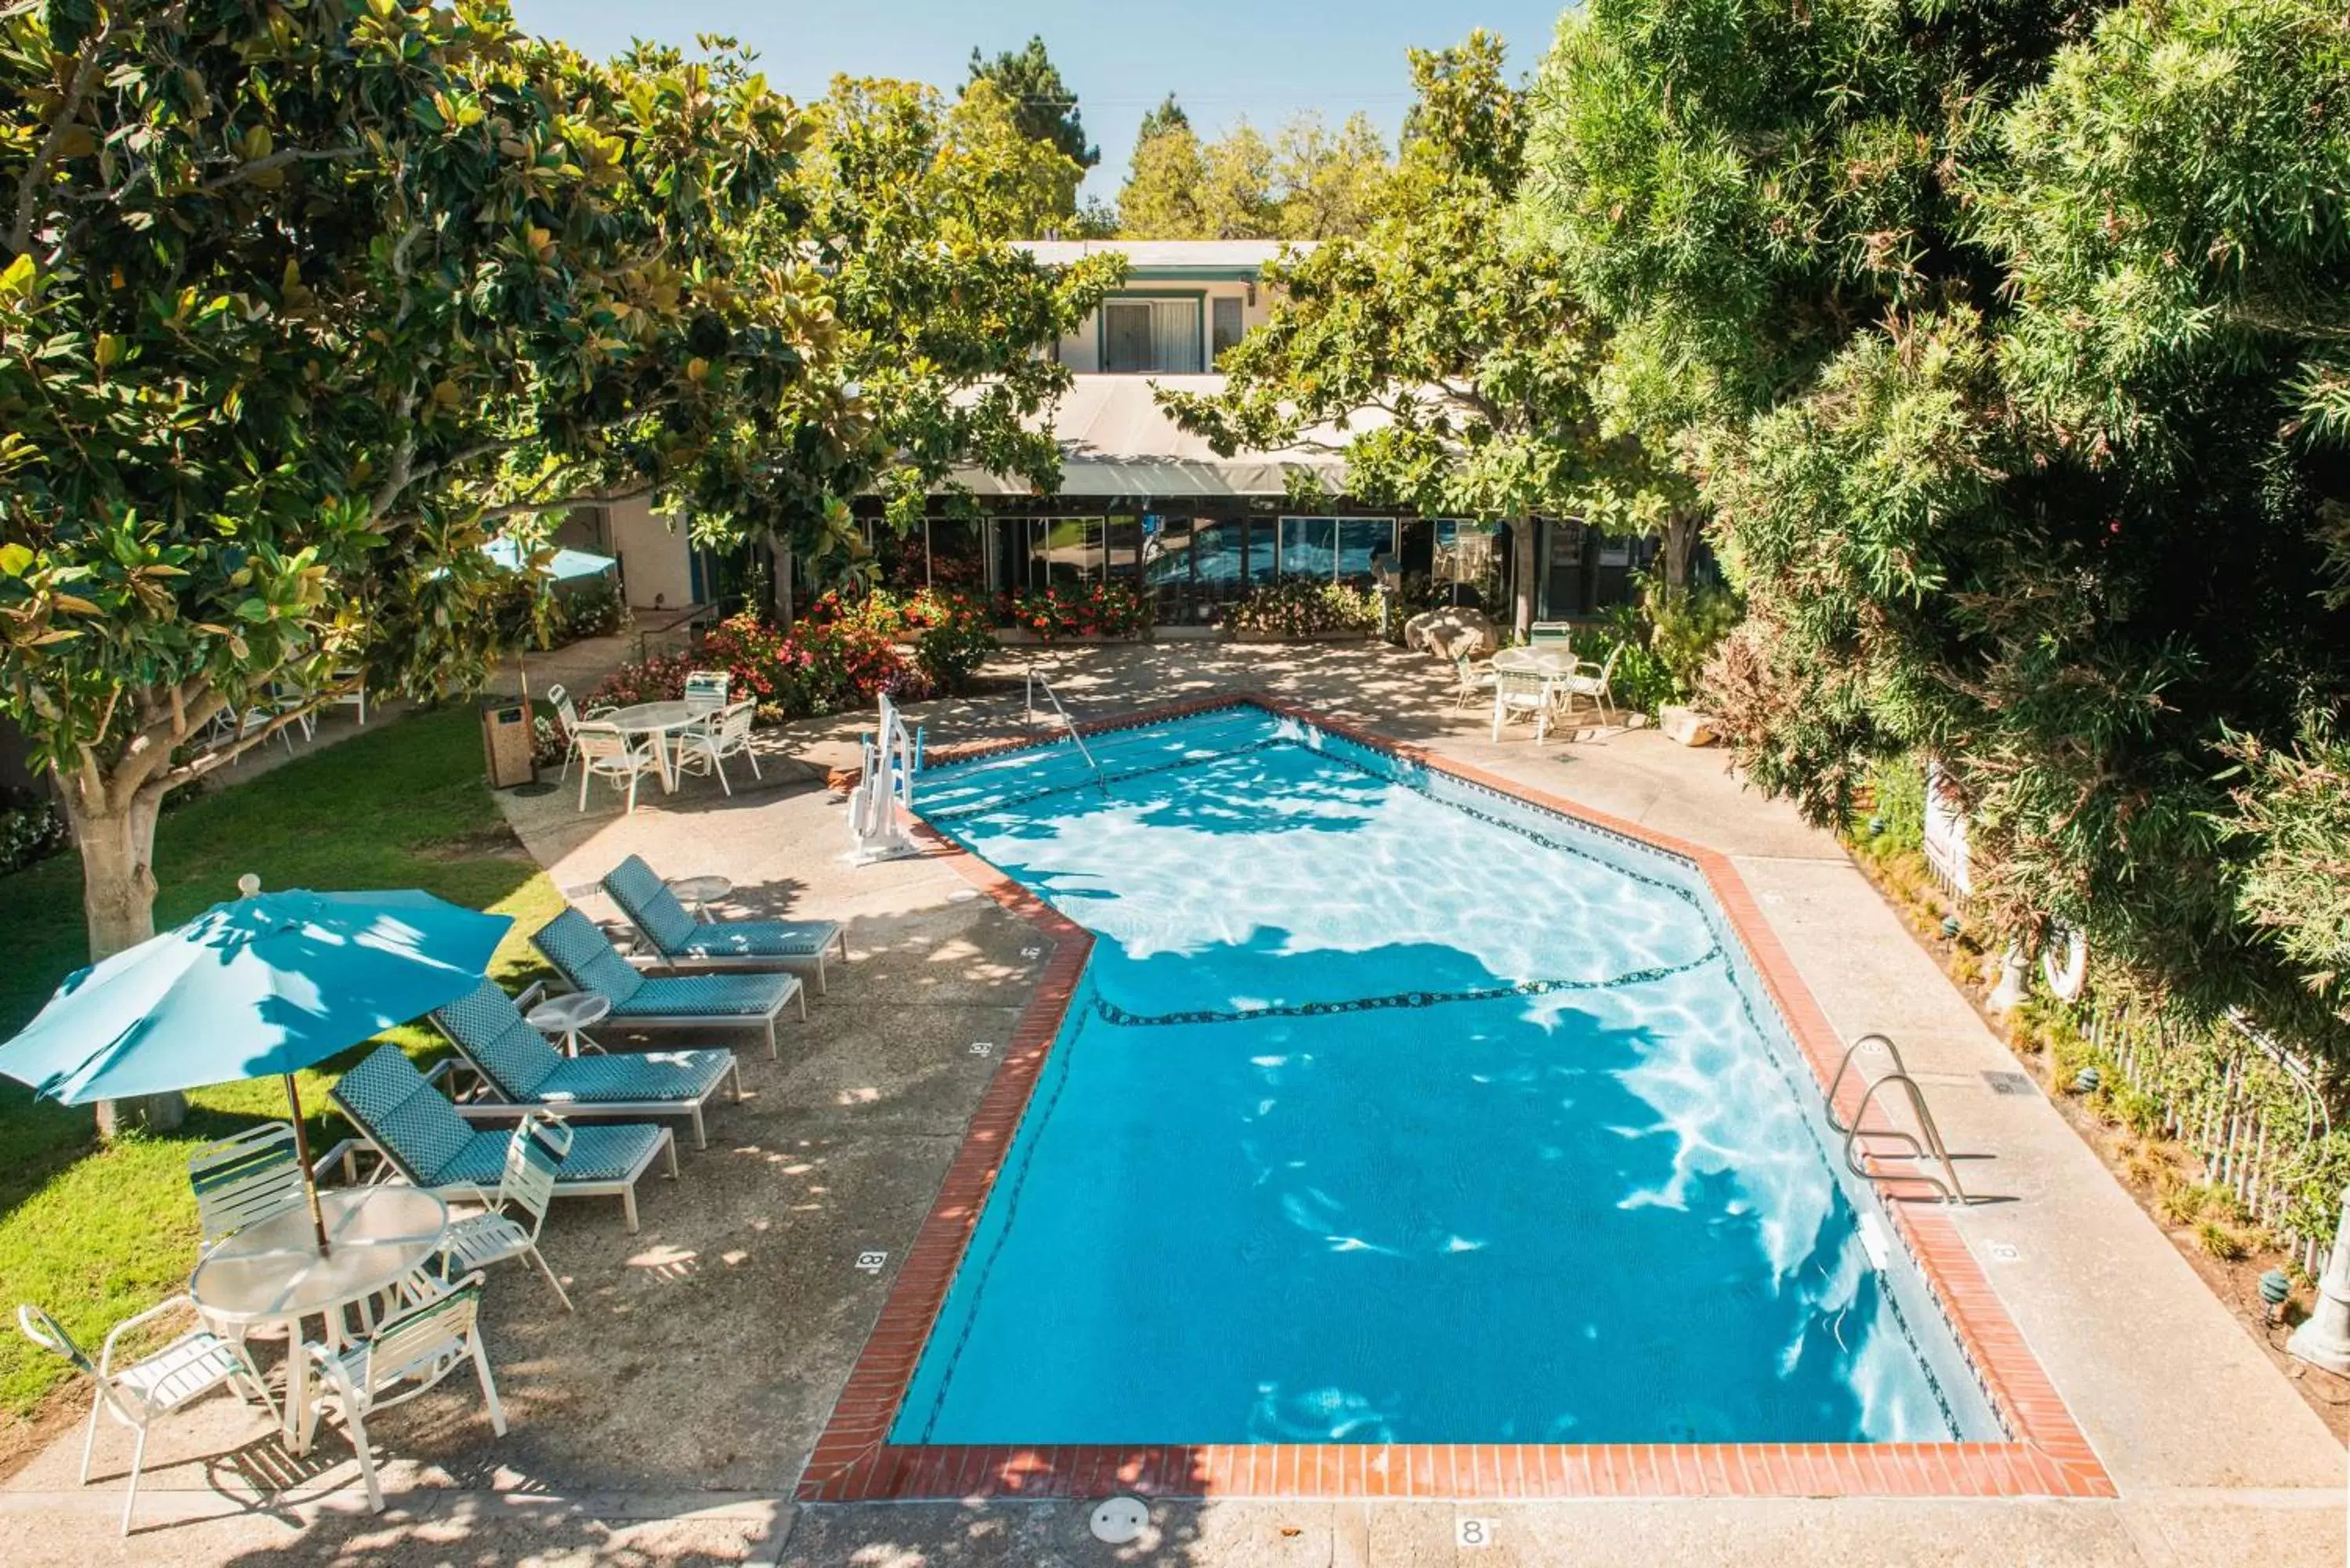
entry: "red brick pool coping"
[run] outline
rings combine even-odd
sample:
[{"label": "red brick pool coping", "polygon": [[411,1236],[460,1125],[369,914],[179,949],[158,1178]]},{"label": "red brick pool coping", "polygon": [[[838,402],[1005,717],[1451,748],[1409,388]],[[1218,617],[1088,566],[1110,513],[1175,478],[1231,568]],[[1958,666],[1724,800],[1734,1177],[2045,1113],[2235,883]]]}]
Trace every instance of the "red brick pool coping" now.
[{"label": "red brick pool coping", "polygon": [[[796,1489],[800,1501],[1094,1497],[1118,1491],[1157,1496],[1488,1500],[1649,1497],[2115,1497],[2116,1489],[1983,1275],[1946,1210],[1888,1183],[1887,1215],[1938,1301],[2010,1441],[1987,1443],[1596,1445],[1477,1444],[1014,1446],[893,1445],[886,1438],[1092,949],[1091,935],[992,866],[917,823],[927,849],[1054,942],[1037,985]],[[1086,733],[1128,729],[1222,708],[1253,705],[1691,861],[1700,868],[1822,1085],[1832,1077],[1843,1047],[1728,857],[1299,706],[1252,692],[1170,704],[1076,727]],[[1033,736],[938,749],[934,760],[958,760],[1042,744]]]}]

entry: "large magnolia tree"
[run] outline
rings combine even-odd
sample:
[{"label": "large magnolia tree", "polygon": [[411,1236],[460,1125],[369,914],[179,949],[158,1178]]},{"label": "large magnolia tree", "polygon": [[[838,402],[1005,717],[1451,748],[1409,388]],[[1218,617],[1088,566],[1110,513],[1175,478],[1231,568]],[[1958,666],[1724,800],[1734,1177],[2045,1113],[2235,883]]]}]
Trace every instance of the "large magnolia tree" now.
[{"label": "large magnolia tree", "polygon": [[724,237],[788,187],[809,127],[726,46],[700,60],[651,52],[604,66],[520,34],[492,0],[310,0],[310,4],[52,2],[0,8],[0,705],[57,777],[84,867],[90,950],[104,956],[151,933],[153,829],[161,802],[358,679],[426,695],[477,681],[494,651],[484,535],[585,498],[694,491],[721,469],[779,494],[795,472],[817,476],[794,515],[821,515],[821,481],[868,439],[806,265],[780,260],[743,266]]},{"label": "large magnolia tree", "polygon": [[2162,5],[1855,0],[1595,0],[1565,20],[1542,80],[1530,216],[1617,329],[1630,375],[1678,389],[1749,618],[1717,667],[1714,696],[1754,778],[1833,821],[1875,760],[1921,750],[1942,757],[1973,815],[1983,905],[1998,926],[2029,940],[2060,921],[2174,997],[2288,1011],[2313,988],[2338,1002],[2345,949],[2340,886],[2311,867],[2347,863],[2332,718],[2343,699],[2350,623],[2323,595],[2350,490],[2345,412],[2350,410],[2350,67],[2340,7],[2304,0],[2173,0]]},{"label": "large magnolia tree", "polygon": [[[1049,493],[1059,482],[1060,452],[1048,413],[1071,381],[1065,366],[1036,350],[1077,328],[1123,275],[1123,261],[1108,254],[1064,267],[1045,267],[1008,240],[1037,232],[1082,171],[1050,141],[1029,135],[989,79],[974,79],[952,103],[927,86],[885,79],[840,78],[809,113],[814,132],[793,197],[753,219],[745,254],[813,266],[817,294],[836,325],[835,348],[843,372],[854,379],[875,438],[849,449],[826,476],[831,495],[878,494],[900,534],[916,526],[939,498],[968,504],[957,470],[984,470]],[[846,505],[836,499],[810,541],[819,574],[852,573],[867,563],[866,545]],[[738,483],[733,504],[715,494],[702,513],[703,527],[738,537],[773,520],[743,511]]]}]

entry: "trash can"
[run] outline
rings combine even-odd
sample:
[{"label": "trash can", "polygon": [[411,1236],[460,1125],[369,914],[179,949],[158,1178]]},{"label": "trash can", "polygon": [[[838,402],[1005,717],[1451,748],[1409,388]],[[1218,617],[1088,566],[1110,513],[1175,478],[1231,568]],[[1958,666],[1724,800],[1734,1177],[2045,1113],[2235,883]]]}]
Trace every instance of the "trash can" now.
[{"label": "trash can", "polygon": [[517,699],[499,698],[484,701],[481,711],[488,782],[493,788],[505,788],[536,782],[534,726],[529,707]]}]

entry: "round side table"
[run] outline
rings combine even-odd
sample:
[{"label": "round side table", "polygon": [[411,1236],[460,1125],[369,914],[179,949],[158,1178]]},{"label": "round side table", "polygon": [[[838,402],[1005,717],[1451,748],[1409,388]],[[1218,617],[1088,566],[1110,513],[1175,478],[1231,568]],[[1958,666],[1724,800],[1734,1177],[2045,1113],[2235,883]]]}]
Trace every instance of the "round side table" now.
[{"label": "round side table", "polygon": [[734,886],[729,877],[714,875],[705,875],[669,880],[665,886],[682,903],[692,909],[698,919],[708,921],[707,904],[725,898],[732,893]]},{"label": "round side table", "polygon": [[583,992],[551,996],[532,1008],[525,1019],[530,1025],[549,1037],[561,1036],[564,1054],[568,1057],[578,1056],[583,1031],[608,1017],[612,1004],[602,993]]}]

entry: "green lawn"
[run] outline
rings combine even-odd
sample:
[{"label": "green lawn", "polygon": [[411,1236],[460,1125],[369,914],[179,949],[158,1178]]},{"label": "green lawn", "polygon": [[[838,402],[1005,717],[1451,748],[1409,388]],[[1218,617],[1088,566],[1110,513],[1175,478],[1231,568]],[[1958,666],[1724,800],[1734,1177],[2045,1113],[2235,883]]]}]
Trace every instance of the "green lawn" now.
[{"label": "green lawn", "polygon": [[[526,933],[562,907],[559,895],[510,835],[484,784],[478,723],[471,709],[458,708],[380,722],[364,734],[246,782],[220,786],[162,818],[158,836],[159,929],[234,896],[237,877],[250,870],[268,888],[421,888],[460,904],[516,915],[517,925],[498,955],[501,973],[529,966]],[[183,1166],[195,1144],[286,1110],[276,1080],[197,1091],[183,1131],[98,1147],[90,1112],[35,1102],[20,1085],[0,1079],[0,1311],[36,1301],[93,1351],[110,1324],[183,1286],[196,1249],[195,1216]],[[0,881],[0,1038],[28,1021],[64,977],[86,961],[78,860],[68,853]],[[0,1334],[0,1428],[20,1421],[63,1376],[63,1363],[37,1352],[8,1325]],[[367,1048],[299,1075],[315,1147],[341,1134],[325,1115],[327,1085]],[[391,1035],[421,1058],[434,1050],[430,1032],[411,1026]]]}]

